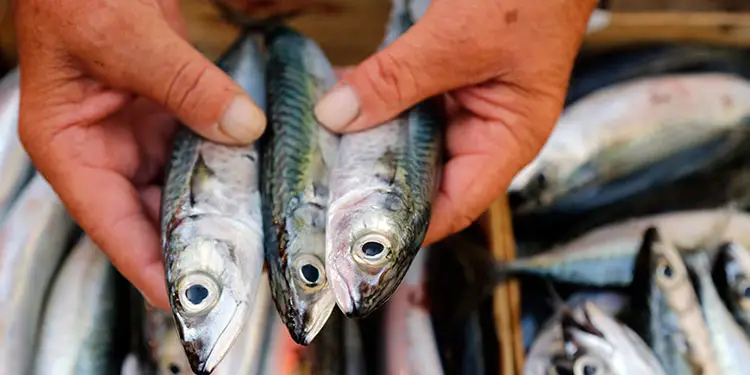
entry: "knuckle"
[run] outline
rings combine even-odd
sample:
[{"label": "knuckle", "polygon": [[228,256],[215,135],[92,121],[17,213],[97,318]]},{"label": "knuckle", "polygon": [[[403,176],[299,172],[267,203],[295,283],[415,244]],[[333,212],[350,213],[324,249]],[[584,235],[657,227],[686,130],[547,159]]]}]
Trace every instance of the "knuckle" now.
[{"label": "knuckle", "polygon": [[202,94],[200,88],[200,84],[205,80],[210,68],[210,67],[202,62],[186,61],[175,70],[171,79],[167,81],[168,85],[163,97],[163,105],[180,113],[189,112],[196,107],[192,104],[200,103]]},{"label": "knuckle", "polygon": [[371,62],[366,66],[364,78],[369,89],[368,93],[381,103],[390,104],[397,104],[405,102],[409,96],[416,92],[414,76],[409,66],[398,59],[394,58],[391,54],[386,51],[382,52],[373,56]]}]

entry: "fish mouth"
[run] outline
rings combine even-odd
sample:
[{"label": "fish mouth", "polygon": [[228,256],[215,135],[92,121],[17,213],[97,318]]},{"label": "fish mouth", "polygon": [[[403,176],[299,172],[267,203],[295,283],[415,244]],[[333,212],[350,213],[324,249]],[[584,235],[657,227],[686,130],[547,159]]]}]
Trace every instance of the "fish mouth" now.
[{"label": "fish mouth", "polygon": [[345,316],[350,317],[355,317],[359,314],[361,303],[358,298],[354,298],[351,288],[342,277],[340,273],[335,269],[330,270],[328,276],[330,280],[330,286],[333,292],[336,304]]},{"label": "fish mouth", "polygon": [[[229,320],[229,322],[222,330],[217,339],[213,344],[205,356],[200,355],[204,351],[189,351],[188,354],[190,364],[193,372],[199,375],[210,375],[228,352],[231,346],[239,335],[242,327],[246,322],[244,319],[237,319],[243,315],[237,313],[247,310],[247,305],[243,302],[236,305]],[[200,347],[207,343],[204,342],[197,342],[192,345]]]}]

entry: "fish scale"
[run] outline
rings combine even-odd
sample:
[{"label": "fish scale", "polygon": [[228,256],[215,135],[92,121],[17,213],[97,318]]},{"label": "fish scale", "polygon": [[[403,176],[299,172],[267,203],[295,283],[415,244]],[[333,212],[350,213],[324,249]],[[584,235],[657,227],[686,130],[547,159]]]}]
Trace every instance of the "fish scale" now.
[{"label": "fish scale", "polygon": [[323,260],[325,256],[325,220],[328,198],[328,170],[335,161],[339,138],[320,125],[314,117],[313,105],[336,81],[332,66],[321,49],[310,39],[290,28],[279,25],[266,32],[266,43],[269,56],[267,83],[269,108],[267,129],[262,139],[263,177],[262,187],[264,224],[266,229],[265,254],[273,298],[282,320],[296,343],[308,344],[322,328],[334,308],[333,298],[328,288]]},{"label": "fish scale", "polygon": [[[431,97],[382,125],[342,136],[339,152],[339,161],[331,176],[332,186],[326,243],[326,263],[338,307],[349,316],[366,316],[384,304],[396,290],[417,253],[425,236],[430,217],[432,200],[437,190],[438,174],[442,143],[443,120]],[[391,17],[381,49],[388,45],[407,30],[413,22],[408,5],[396,0],[393,5]]]},{"label": "fish scale", "polygon": [[[194,133],[186,127],[181,127],[174,141],[171,157],[166,170],[166,180],[162,195],[161,230],[169,299],[179,335],[193,371],[200,374],[210,373],[219,364],[242,330],[254,304],[255,295],[263,268],[263,239],[259,179],[260,161],[256,144],[244,146],[229,146],[214,143]],[[261,109],[265,108],[264,66],[265,60],[255,36],[245,32],[221,59],[218,65],[247,92]]]}]

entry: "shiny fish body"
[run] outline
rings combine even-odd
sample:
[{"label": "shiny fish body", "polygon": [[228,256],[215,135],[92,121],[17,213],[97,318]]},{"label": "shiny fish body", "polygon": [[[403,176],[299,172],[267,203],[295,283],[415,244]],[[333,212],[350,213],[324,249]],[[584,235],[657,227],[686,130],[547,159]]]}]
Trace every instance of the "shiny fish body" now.
[{"label": "shiny fish body", "polygon": [[191,368],[176,327],[174,319],[171,313],[163,311],[155,307],[147,306],[146,311],[145,326],[148,349],[148,357],[147,370],[142,371],[147,374],[161,375],[190,374]]},{"label": "shiny fish body", "polygon": [[714,349],[714,354],[724,375],[730,375],[746,373],[750,367],[750,340],[742,328],[735,320],[722,301],[711,278],[711,266],[707,253],[697,253],[686,256],[686,263],[689,269],[694,275],[694,283],[699,295],[703,312],[711,337]]},{"label": "shiny fish body", "polygon": [[[214,144],[183,127],[176,137],[167,171],[167,179],[162,196],[161,231],[169,298],[184,348],[195,373],[210,373],[222,359],[240,333],[252,308],[263,266],[263,245],[258,152],[255,145],[236,147]],[[244,34],[219,64],[254,100],[263,109],[265,105],[264,60],[259,45],[252,35]]]},{"label": "shiny fish body", "polygon": [[262,362],[263,348],[266,344],[265,340],[270,333],[268,330],[269,324],[275,312],[268,283],[267,278],[263,278],[260,283],[254,306],[251,314],[242,332],[224,359],[217,367],[212,375],[255,375],[259,373]]},{"label": "shiny fish body", "polygon": [[532,209],[536,205],[546,206],[566,193],[589,184],[612,180],[714,137],[748,122],[750,115],[750,82],[738,76],[718,73],[704,73],[642,78],[632,80],[596,91],[567,108],[558,121],[549,139],[536,158],[516,176],[509,189],[533,200],[521,210]]},{"label": "shiny fish body", "polygon": [[3,307],[0,311],[0,374],[25,374],[29,371],[46,294],[52,281],[54,274],[67,251],[69,243],[75,232],[75,225],[52,188],[41,175],[37,174],[26,187],[12,207],[7,220],[0,230],[0,303]]},{"label": "shiny fish body", "polygon": [[329,196],[329,170],[336,161],[338,137],[321,126],[314,117],[313,105],[337,81],[332,68],[323,52],[314,41],[286,27],[278,26],[272,30],[267,38],[267,47],[269,55],[268,74],[269,125],[263,140],[263,180],[262,185],[265,234],[265,252],[273,298],[280,316],[296,342],[305,345],[316,336],[327,320],[335,304],[333,296],[328,286],[325,267],[325,236],[326,214]]},{"label": "shiny fish body", "polygon": [[[441,145],[442,123],[429,99],[383,125],[364,131],[344,135],[341,140],[338,162],[332,173],[331,194],[326,235],[326,267],[337,305],[348,316],[366,316],[384,304],[396,290],[417,253],[425,236],[430,217],[431,203],[437,187]],[[409,26],[408,18],[395,8],[390,29],[400,27],[400,33],[389,32],[386,44]]]},{"label": "shiny fish body", "polygon": [[[563,335],[561,324],[563,313],[563,309],[559,309],[555,313],[546,323],[535,339],[527,355],[524,367],[523,375],[548,375],[549,368],[554,357],[564,352],[564,346]],[[587,302],[595,304],[599,309],[610,316],[614,316],[623,310],[627,302],[627,298],[623,297],[622,295],[610,292],[599,292],[591,293],[588,292],[575,294],[566,301],[565,306],[566,309],[573,309]]]},{"label": "shiny fish body", "polygon": [[33,373],[37,375],[91,375],[110,374],[116,372],[119,364],[115,362],[113,347],[115,338],[116,318],[115,292],[116,272],[108,259],[88,237],[83,237],[65,261],[52,286],[40,330],[40,344],[35,360],[35,369]]},{"label": "shiny fish body", "polygon": [[444,374],[431,321],[430,312],[426,309],[425,271],[427,254],[422,250],[416,257],[405,277],[403,282],[396,291],[387,305],[384,319],[385,323],[385,337],[387,365],[387,374],[414,375],[437,375]]},{"label": "shiny fish body", "polygon": [[565,345],[565,352],[554,360],[552,366],[557,369],[557,374],[571,373],[576,374],[627,375],[667,375],[659,362],[650,349],[637,334],[599,309],[592,302],[585,302],[583,306],[577,308],[563,317],[562,328]]},{"label": "shiny fish body", "polygon": [[598,286],[628,286],[632,280],[635,257],[641,244],[643,232],[650,226],[656,226],[662,234],[674,240],[678,249],[695,249],[700,247],[707,241],[725,241],[732,240],[750,247],[750,215],[741,212],[725,209],[675,212],[639,218],[612,224],[596,229],[578,238],[539,254],[499,266],[498,271],[501,275],[510,274],[527,274],[564,282]]},{"label": "shiny fish body", "polygon": [[21,77],[17,68],[0,80],[0,177],[0,222],[1,224],[13,201],[16,197],[33,172],[33,167],[18,138],[18,121],[20,94],[19,81]]},{"label": "shiny fish body", "polygon": [[734,242],[729,242],[724,244],[719,248],[713,269],[713,277],[714,283],[722,296],[724,301],[734,316],[736,321],[742,326],[749,338],[750,336],[750,254],[747,249],[738,243]]},{"label": "shiny fish body", "polygon": [[712,343],[706,323],[687,268],[673,242],[666,238],[654,226],[644,231],[642,245],[637,256],[631,292],[630,310],[626,316],[630,321],[630,325],[646,342],[660,361],[667,374],[682,375],[700,374],[704,375],[721,374],[718,363],[715,359]]}]

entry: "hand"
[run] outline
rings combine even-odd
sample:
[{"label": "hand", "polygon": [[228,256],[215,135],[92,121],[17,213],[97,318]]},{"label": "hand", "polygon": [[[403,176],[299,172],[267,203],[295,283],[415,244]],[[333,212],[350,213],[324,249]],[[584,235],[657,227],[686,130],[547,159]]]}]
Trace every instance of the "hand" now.
[{"label": "hand", "polygon": [[158,230],[161,173],[169,154],[171,137],[176,127],[174,115],[196,132],[212,140],[229,144],[244,144],[254,140],[265,130],[265,116],[236,84],[210,61],[206,59],[183,38],[185,31],[176,0],[109,1],[105,0],[23,0],[16,3],[15,19],[18,30],[21,77],[20,134],[22,142],[37,168],[51,184],[78,223],[109,257],[114,265],[154,304],[164,309],[169,309]]},{"label": "hand", "polygon": [[449,159],[443,170],[441,186],[433,206],[432,220],[425,241],[425,246],[468,226],[482,214],[494,200],[504,194],[514,175],[536,155],[549,135],[561,111],[573,63],[586,28],[588,17],[596,4],[596,0],[558,0],[539,2],[522,0],[494,1],[433,0],[423,18],[391,45],[371,57],[343,77],[342,81],[315,106],[316,118],[333,131],[353,132],[376,126],[426,98],[445,93],[448,118],[446,145]]}]

